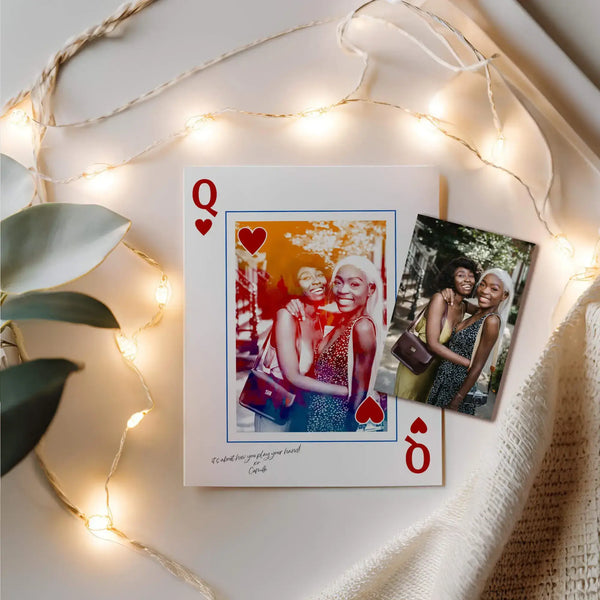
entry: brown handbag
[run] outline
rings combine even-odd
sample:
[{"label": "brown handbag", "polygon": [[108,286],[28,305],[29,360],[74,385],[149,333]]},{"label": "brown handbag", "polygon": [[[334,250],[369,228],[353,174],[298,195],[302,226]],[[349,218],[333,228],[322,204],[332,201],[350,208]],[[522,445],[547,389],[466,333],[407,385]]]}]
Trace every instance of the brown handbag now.
[{"label": "brown handbag", "polygon": [[[410,325],[404,333],[402,333],[391,349],[391,353],[395,357],[411,371],[416,375],[422,374],[429,366],[433,360],[434,356],[429,349],[427,345],[414,332],[414,328],[430,305],[428,304],[422,310],[414,321]],[[448,305],[446,304],[441,323],[443,328],[447,315],[448,309]]]},{"label": "brown handbag", "polygon": [[239,398],[240,405],[280,425],[286,424],[290,415],[290,409],[295,399],[295,393],[286,388],[283,381],[279,380],[270,373],[265,367],[264,361],[270,342],[271,333],[269,333],[262,350],[257,358],[253,367],[249,373]]}]

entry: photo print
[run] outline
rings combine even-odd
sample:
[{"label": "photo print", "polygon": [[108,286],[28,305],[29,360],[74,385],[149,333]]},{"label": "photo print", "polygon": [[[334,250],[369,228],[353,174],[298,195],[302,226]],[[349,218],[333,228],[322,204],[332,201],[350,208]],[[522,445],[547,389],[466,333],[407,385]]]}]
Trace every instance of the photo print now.
[{"label": "photo print", "polygon": [[[389,220],[373,219],[358,211],[346,213],[308,213],[287,213],[284,220],[261,220],[260,212],[253,220],[232,219],[230,226],[236,264],[229,277],[234,280],[229,288],[235,295],[235,372],[236,430],[240,432],[305,433],[328,432],[387,431],[387,397],[374,391],[373,386],[387,328],[386,302],[389,295],[386,259]],[[395,289],[395,275],[392,271],[391,292]]]},{"label": "photo print", "polygon": [[531,264],[534,244],[507,236],[420,215],[417,219],[403,272],[375,386],[377,390],[390,396],[452,410],[486,419],[492,418],[499,393]]}]

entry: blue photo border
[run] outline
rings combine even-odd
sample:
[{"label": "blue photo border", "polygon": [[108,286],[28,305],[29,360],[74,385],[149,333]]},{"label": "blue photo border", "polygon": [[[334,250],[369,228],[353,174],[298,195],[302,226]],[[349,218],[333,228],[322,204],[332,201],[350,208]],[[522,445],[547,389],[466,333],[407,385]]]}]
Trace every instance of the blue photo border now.
[{"label": "blue photo border", "polygon": [[396,425],[395,438],[382,440],[370,439],[366,440],[362,439],[352,440],[348,439],[338,440],[300,440],[296,439],[274,440],[230,440],[228,425],[229,399],[229,371],[230,367],[228,359],[229,352],[228,301],[228,252],[227,243],[229,215],[242,214],[269,214],[278,213],[282,214],[321,213],[393,213],[394,237],[393,243],[394,253],[394,290],[396,294],[398,289],[397,246],[397,211],[393,209],[329,209],[325,210],[260,210],[256,211],[242,210],[235,210],[225,211],[225,225],[224,229],[225,255],[225,349],[226,379],[225,384],[225,421],[226,443],[230,444],[263,443],[276,443],[281,444],[300,443],[398,443],[398,413],[396,409]]}]

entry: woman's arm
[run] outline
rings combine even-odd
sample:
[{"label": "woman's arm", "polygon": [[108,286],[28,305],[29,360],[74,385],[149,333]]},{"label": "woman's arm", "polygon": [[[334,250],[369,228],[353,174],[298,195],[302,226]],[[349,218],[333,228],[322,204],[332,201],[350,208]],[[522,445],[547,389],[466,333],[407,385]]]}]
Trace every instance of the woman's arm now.
[{"label": "woman's arm", "polygon": [[328,395],[348,396],[348,389],[344,386],[331,384],[314,379],[300,373],[296,343],[296,339],[299,334],[299,330],[296,319],[285,309],[280,309],[277,313],[275,327],[275,345],[278,362],[284,378],[296,387],[305,390]]},{"label": "woman's arm", "polygon": [[353,350],[353,367],[351,391],[349,399],[354,411],[356,411],[361,402],[365,399],[368,392],[372,369],[376,351],[376,333],[374,325],[369,319],[360,319],[354,325],[352,334]]},{"label": "woman's arm", "polygon": [[500,319],[494,315],[486,318],[482,326],[482,333],[480,342],[465,380],[448,407],[455,410],[459,408],[462,402],[467,394],[476,382],[499,335],[500,323]]},{"label": "woman's arm", "polygon": [[431,351],[438,356],[448,361],[465,367],[469,367],[470,363],[469,359],[453,352],[439,342],[442,325],[441,321],[447,304],[440,293],[436,293],[431,299],[427,313],[426,328],[426,337],[427,345]]}]

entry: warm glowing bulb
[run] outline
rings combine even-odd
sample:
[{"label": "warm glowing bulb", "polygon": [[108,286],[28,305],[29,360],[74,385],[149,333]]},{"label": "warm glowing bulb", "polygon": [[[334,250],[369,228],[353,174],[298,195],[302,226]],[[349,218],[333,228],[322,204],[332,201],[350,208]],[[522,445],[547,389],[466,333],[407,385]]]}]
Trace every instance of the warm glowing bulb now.
[{"label": "warm glowing bulb", "polygon": [[9,118],[9,122],[14,125],[19,126],[24,126],[28,124],[30,120],[28,114],[24,110],[20,109],[16,109],[10,112]]},{"label": "warm glowing bulb", "polygon": [[103,532],[112,529],[112,522],[109,516],[104,515],[100,515],[96,514],[89,517],[86,521],[86,527],[92,532]]},{"label": "warm glowing bulb", "polygon": [[135,360],[137,353],[137,343],[135,339],[131,339],[127,337],[121,333],[115,334],[115,339],[119,350],[125,359],[131,361]]},{"label": "warm glowing bulb", "polygon": [[437,128],[431,120],[425,117],[418,117],[416,121],[416,128],[421,138],[425,141],[429,141],[433,140],[438,132]]},{"label": "warm glowing bulb", "polygon": [[132,415],[131,416],[127,422],[127,429],[131,429],[137,426],[142,420],[146,414],[146,412],[142,411],[141,412],[137,412]]},{"label": "warm glowing bulb", "polygon": [[572,245],[568,239],[562,234],[559,234],[554,236],[555,241],[558,247],[562,253],[569,257],[574,257],[574,249]]},{"label": "warm glowing bulb", "polygon": [[436,95],[430,102],[428,109],[430,114],[438,118],[442,118],[445,114],[446,106],[440,97]]},{"label": "warm glowing bulb", "polygon": [[87,179],[90,180],[112,168],[112,166],[107,164],[97,163],[99,164],[94,164],[90,166],[83,172],[83,176]]},{"label": "warm glowing bulb", "polygon": [[155,298],[157,302],[160,307],[165,306],[169,301],[171,297],[171,287],[169,282],[166,276],[163,277],[155,292]]},{"label": "warm glowing bulb", "polygon": [[190,117],[186,122],[185,127],[188,131],[197,131],[201,129],[208,123],[214,120],[214,116],[210,114],[206,114],[202,115],[198,115]]},{"label": "warm glowing bulb", "polygon": [[306,111],[301,114],[302,117],[307,118],[313,119],[315,118],[319,118],[327,114],[328,110],[328,108],[324,107],[321,108],[313,109]]},{"label": "warm glowing bulb", "polygon": [[297,127],[300,134],[307,138],[317,140],[322,139],[326,139],[329,135],[335,131],[336,117],[339,116],[335,114],[331,106],[322,106],[322,107],[311,109],[298,113]]},{"label": "warm glowing bulb", "polygon": [[505,144],[505,137],[501,132],[496,139],[492,151],[492,156],[493,160],[497,160],[501,158],[504,150]]}]

